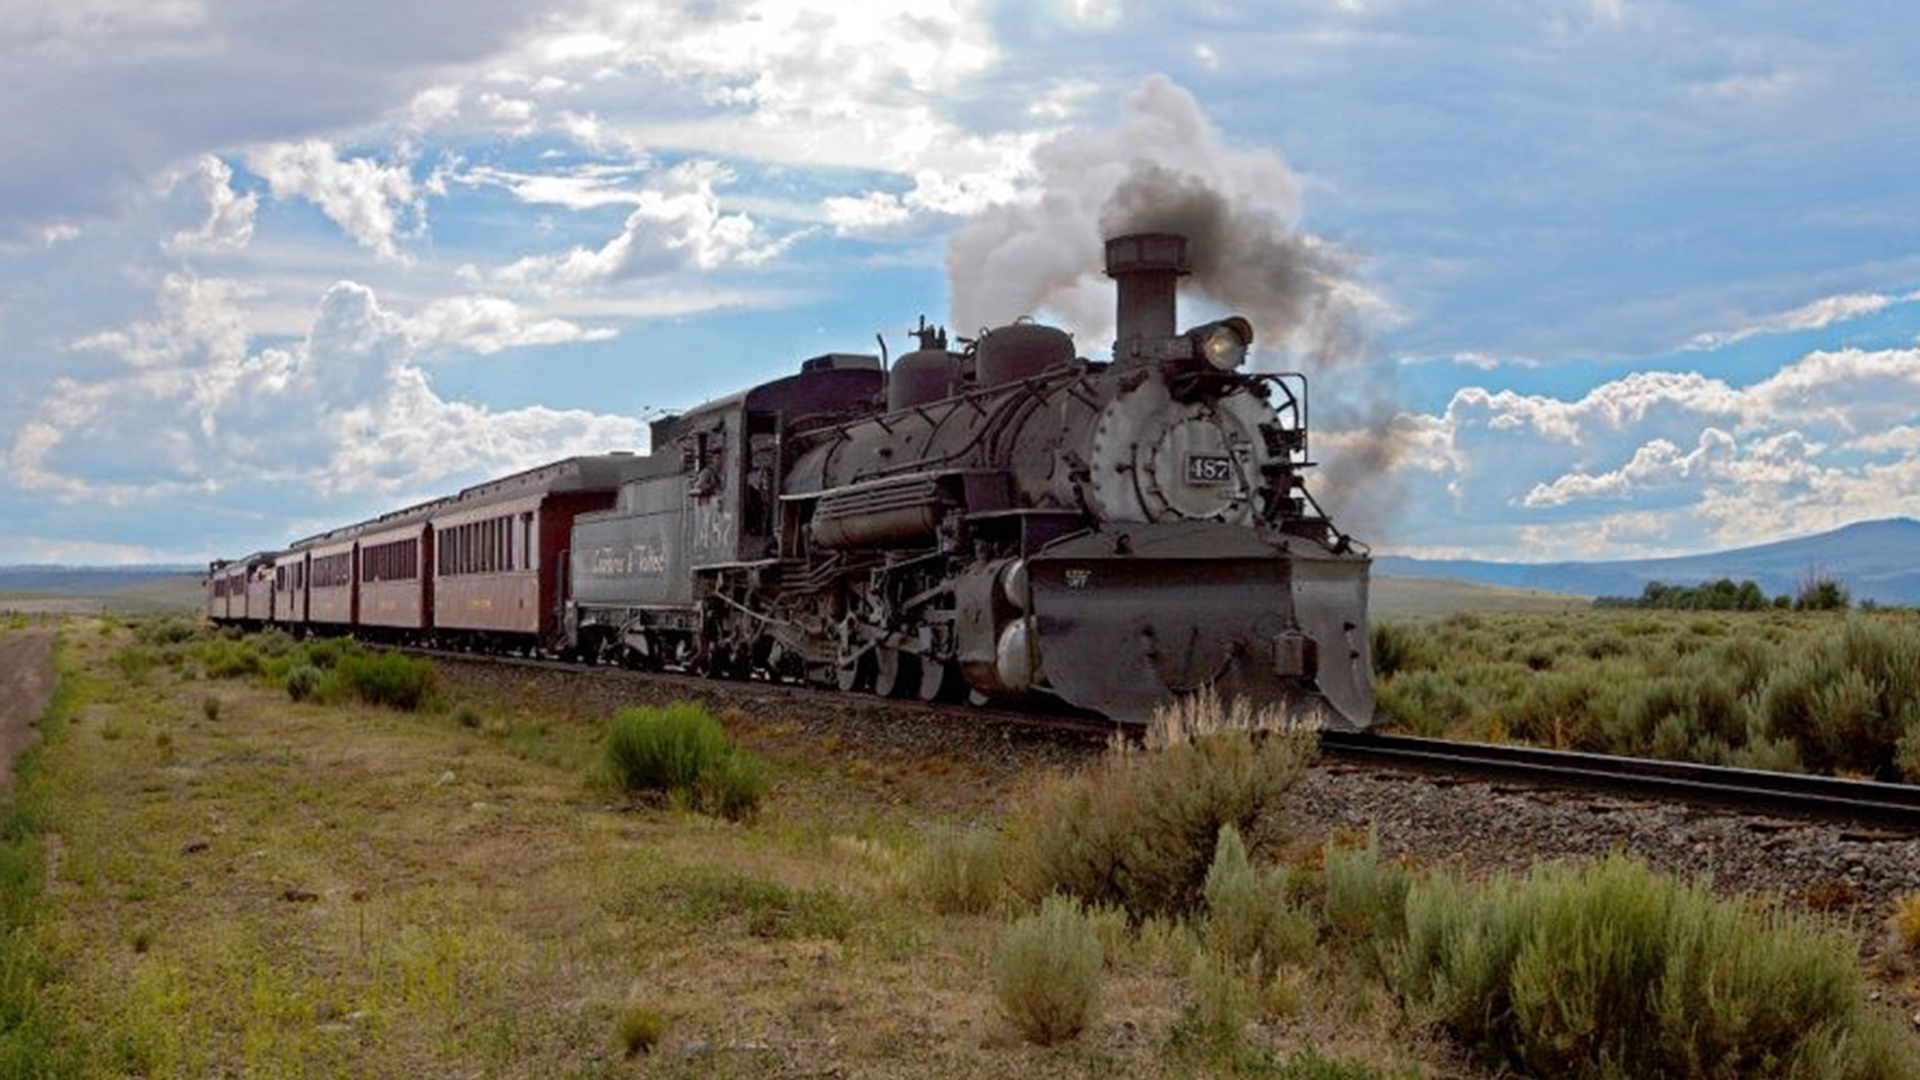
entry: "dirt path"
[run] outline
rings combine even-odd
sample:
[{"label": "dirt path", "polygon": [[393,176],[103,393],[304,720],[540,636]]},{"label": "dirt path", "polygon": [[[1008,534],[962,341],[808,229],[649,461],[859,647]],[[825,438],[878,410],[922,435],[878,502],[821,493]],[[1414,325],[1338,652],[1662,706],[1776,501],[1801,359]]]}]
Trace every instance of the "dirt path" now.
[{"label": "dirt path", "polygon": [[45,631],[16,631],[0,633],[0,796],[11,790],[13,763],[17,755],[37,737],[33,724],[46,709],[54,689],[52,657],[53,633]]}]

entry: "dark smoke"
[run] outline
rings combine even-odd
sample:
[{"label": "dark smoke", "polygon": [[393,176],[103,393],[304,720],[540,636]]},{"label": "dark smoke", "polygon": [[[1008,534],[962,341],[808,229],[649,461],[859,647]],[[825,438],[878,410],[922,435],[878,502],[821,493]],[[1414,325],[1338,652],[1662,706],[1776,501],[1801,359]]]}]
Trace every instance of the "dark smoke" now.
[{"label": "dark smoke", "polygon": [[1363,314],[1375,298],[1358,284],[1352,258],[1333,244],[1298,228],[1299,183],[1284,161],[1270,153],[1226,146],[1190,94],[1162,76],[1151,76],[1127,96],[1119,125],[1111,131],[1069,131],[1036,148],[1033,159],[1039,188],[1031,200],[994,206],[962,226],[950,239],[947,261],[954,323],[962,333],[1045,312],[1077,332],[1084,351],[1095,352],[1112,340],[1113,288],[1102,272],[1103,238],[1131,232],[1164,231],[1188,236],[1194,272],[1183,287],[1254,323],[1256,366],[1305,370],[1313,380],[1311,406],[1315,457],[1325,462],[1311,486],[1342,528],[1374,541],[1383,538],[1402,500],[1394,470],[1406,442],[1396,430],[1391,364],[1379,363],[1364,334]]},{"label": "dark smoke", "polygon": [[1335,249],[1293,229],[1261,207],[1235,201],[1201,178],[1145,161],[1138,164],[1107,200],[1099,219],[1102,237],[1138,232],[1171,232],[1189,238],[1193,272],[1186,284],[1253,322],[1257,340],[1297,343],[1315,364],[1330,364],[1356,358],[1363,351],[1357,320],[1340,287],[1351,271],[1348,260]]}]

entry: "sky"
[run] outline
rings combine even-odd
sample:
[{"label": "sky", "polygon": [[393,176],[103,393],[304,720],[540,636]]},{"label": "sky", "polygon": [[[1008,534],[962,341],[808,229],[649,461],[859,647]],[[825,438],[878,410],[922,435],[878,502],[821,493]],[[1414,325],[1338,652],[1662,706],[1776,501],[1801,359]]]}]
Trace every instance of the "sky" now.
[{"label": "sky", "polygon": [[1521,560],[1651,556],[1747,544],[1920,510],[1920,12],[1908,4],[1593,0],[1279,0],[1161,4],[1075,0],[831,3],[632,0],[11,0],[0,16],[0,563],[194,562],[263,548],[563,455],[646,447],[646,420],[784,373],[823,351],[903,350],[920,315],[963,332],[1026,314],[1065,326],[1090,358],[1108,352],[1113,320],[1097,246],[1147,180],[1215,199],[1237,242],[1181,298],[1187,321],[1252,308],[1258,366],[1306,372],[1314,385],[1316,492],[1343,526],[1382,552]]}]

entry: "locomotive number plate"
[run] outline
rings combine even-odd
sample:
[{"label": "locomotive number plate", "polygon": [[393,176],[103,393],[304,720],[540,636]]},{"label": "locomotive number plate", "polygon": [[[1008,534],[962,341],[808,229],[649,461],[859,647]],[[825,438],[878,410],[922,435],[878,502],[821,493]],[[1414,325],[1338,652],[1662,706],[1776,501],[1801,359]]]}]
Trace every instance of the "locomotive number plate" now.
[{"label": "locomotive number plate", "polygon": [[1233,478],[1233,467],[1231,458],[1224,455],[1189,454],[1186,459],[1185,476],[1188,483],[1200,485],[1221,485],[1229,483]]}]

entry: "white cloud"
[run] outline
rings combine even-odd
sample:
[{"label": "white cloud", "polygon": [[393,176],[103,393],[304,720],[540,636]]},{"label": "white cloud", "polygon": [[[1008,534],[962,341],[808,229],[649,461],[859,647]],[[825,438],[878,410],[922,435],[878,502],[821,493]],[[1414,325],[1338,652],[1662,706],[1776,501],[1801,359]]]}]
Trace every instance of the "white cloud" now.
[{"label": "white cloud", "polygon": [[826,199],[824,203],[827,216],[838,235],[875,235],[897,228],[911,219],[914,214],[901,197],[891,193],[874,191],[855,197],[837,196]]},{"label": "white cloud", "polygon": [[1844,294],[1822,298],[1788,311],[1761,318],[1734,330],[1700,333],[1688,342],[1687,348],[1695,350],[1712,350],[1757,336],[1824,329],[1830,326],[1874,314],[1896,305],[1920,302],[1920,291],[1901,294],[1871,293]]},{"label": "white cloud", "polygon": [[1893,427],[1886,430],[1869,434],[1847,442],[1847,448],[1867,452],[1920,453],[1920,425],[1907,424]]},{"label": "white cloud", "polygon": [[416,231],[424,221],[424,206],[406,163],[385,165],[369,157],[340,158],[333,145],[320,139],[293,143],[279,143],[252,151],[246,155],[247,168],[268,182],[275,199],[303,198],[312,202],[361,246],[383,258],[397,260],[403,257],[396,241],[405,234],[404,218],[413,217]]},{"label": "white cloud", "polygon": [[[1471,387],[1457,391],[1442,414],[1399,417],[1404,450],[1394,469],[1409,490],[1445,490],[1447,501],[1421,500],[1401,523],[1411,544],[1448,539],[1465,528],[1493,530],[1487,553],[1620,556],[1757,541],[1838,526],[1854,520],[1916,513],[1920,498],[1920,349],[1814,351],[1745,388],[1690,372],[1635,372],[1568,399]],[[1625,522],[1645,527],[1652,519],[1620,516],[1654,514],[1660,529],[1628,535]]]},{"label": "white cloud", "polygon": [[599,248],[576,247],[562,253],[527,257],[496,270],[493,277],[502,283],[541,290],[572,289],[608,282],[661,276],[680,271],[708,271],[731,265],[755,266],[776,256],[801,235],[795,232],[779,238],[767,238],[747,214],[721,212],[714,186],[731,178],[726,170],[710,162],[689,162],[670,169],[651,187],[634,195],[635,207],[616,236]]},{"label": "white cloud", "polygon": [[203,154],[267,140],[295,140],[373,122],[454,66],[477,63],[497,53],[549,13],[550,0],[391,0],[358,7],[346,18],[332,5],[243,0],[10,0],[0,21],[0,68],[7,76],[7,107],[0,111],[0,146],[9,165],[0,172],[0,242],[32,237],[52,221],[87,222],[114,214],[172,166]]},{"label": "white cloud", "polygon": [[558,319],[533,317],[511,303],[486,296],[431,303],[410,319],[384,308],[368,287],[343,280],[325,292],[304,338],[288,347],[249,351],[233,283],[174,276],[162,285],[154,318],[87,339],[87,348],[113,351],[132,370],[93,380],[59,379],[0,456],[5,476],[16,486],[67,502],[124,505],[185,492],[216,492],[255,483],[290,483],[323,495],[413,492],[456,479],[509,472],[568,454],[637,448],[644,443],[644,425],[630,418],[537,407],[497,410],[440,396],[419,363],[422,350],[458,347],[481,351],[605,335]]},{"label": "white cloud", "polygon": [[1622,23],[1626,17],[1626,9],[1625,0],[1585,0],[1587,9],[1594,20],[1614,25]]},{"label": "white cloud", "polygon": [[110,330],[82,338],[72,343],[75,349],[107,351],[135,368],[150,368],[178,363],[194,355],[231,355],[243,350],[250,331],[238,301],[250,294],[249,288],[230,280],[197,278],[182,272],[165,275],[159,286],[157,305],[160,313],[153,319],[137,321],[122,329]]},{"label": "white cloud", "polygon": [[638,205],[645,199],[646,189],[636,183],[649,169],[647,162],[620,163],[594,163],[546,173],[531,173],[490,166],[479,166],[448,174],[449,181],[470,186],[493,186],[505,189],[523,203],[558,206],[577,211],[612,205]]},{"label": "white cloud", "polygon": [[445,298],[428,303],[406,323],[409,335],[418,349],[465,350],[485,355],[516,347],[608,340],[617,335],[612,328],[585,328],[564,319],[540,316],[503,297],[479,295]]},{"label": "white cloud", "polygon": [[207,203],[207,214],[198,226],[178,232],[169,240],[169,247],[176,251],[233,249],[244,248],[253,236],[258,202],[257,193],[237,194],[231,185],[233,174],[231,167],[218,157],[208,154],[201,157],[189,177]]},{"label": "white cloud", "polygon": [[1656,439],[1638,448],[1631,460],[1618,469],[1598,474],[1575,472],[1563,475],[1552,482],[1536,485],[1522,501],[1526,507],[1558,507],[1577,501],[1603,499],[1626,499],[1659,487],[1708,476],[1733,460],[1736,445],[1732,435],[1710,426],[1701,432],[1695,450],[1684,454],[1668,439]]},{"label": "white cloud", "polygon": [[408,126],[417,133],[443,124],[459,115],[462,95],[461,88],[456,85],[433,86],[416,94],[407,107]]}]

